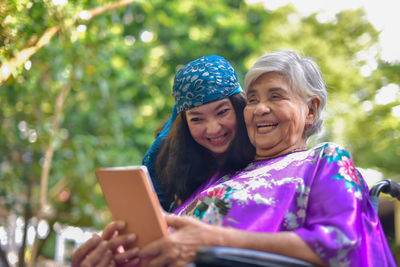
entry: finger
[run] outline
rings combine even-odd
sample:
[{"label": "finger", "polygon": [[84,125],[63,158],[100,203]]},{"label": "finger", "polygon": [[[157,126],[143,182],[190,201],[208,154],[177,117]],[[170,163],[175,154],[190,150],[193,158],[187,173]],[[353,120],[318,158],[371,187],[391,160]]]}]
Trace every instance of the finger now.
[{"label": "finger", "polygon": [[180,267],[191,266],[190,263],[188,263],[181,261],[177,261],[179,262],[172,262],[167,265],[164,266],[166,267]]},{"label": "finger", "polygon": [[143,262],[139,259],[141,258],[137,258],[130,260],[122,264],[119,264],[116,266],[121,267],[134,267],[143,266],[147,266],[149,265],[145,262]]},{"label": "finger", "polygon": [[166,211],[161,207],[160,207],[162,215],[166,216],[170,214],[171,213],[169,213]]},{"label": "finger", "polygon": [[174,256],[169,253],[162,253],[162,254],[156,257],[147,259],[149,262],[147,266],[150,267],[160,267],[167,266],[170,264],[172,264],[175,258]]},{"label": "finger", "polygon": [[115,232],[120,232],[125,228],[126,224],[125,222],[121,221],[114,221],[110,223],[104,228],[104,230],[102,234],[102,239],[106,240],[110,240],[114,235]]},{"label": "finger", "polygon": [[139,255],[140,258],[143,259],[150,257],[153,257],[160,254],[162,250],[163,244],[163,240],[164,238],[157,240],[147,245],[140,250]]},{"label": "finger", "polygon": [[107,267],[115,265],[115,263],[113,257],[113,253],[109,248],[103,255],[99,262],[97,263],[96,267]]},{"label": "finger", "polygon": [[132,248],[135,243],[137,239],[137,238],[135,234],[124,234],[126,235],[121,235],[111,239],[109,242],[109,246],[111,250],[116,251],[118,247],[122,246],[125,248]]},{"label": "finger", "polygon": [[77,266],[76,267],[80,266],[80,264],[88,254],[98,246],[101,241],[101,237],[96,234],[94,234],[92,238],[91,238],[82,245],[73,253],[71,261],[71,266],[73,267]]},{"label": "finger", "polygon": [[190,222],[192,218],[184,216],[179,216],[170,214],[164,216],[168,225],[169,226],[178,229],[183,227],[189,223],[191,223]]},{"label": "finger", "polygon": [[140,260],[139,255],[139,248],[133,248],[131,249],[124,251],[126,252],[116,254],[114,255],[114,259],[117,264],[120,264],[135,260],[139,261]]},{"label": "finger", "polygon": [[81,263],[81,265],[79,266],[86,267],[93,266],[100,262],[103,256],[106,252],[109,249],[106,241],[102,240],[97,247],[86,256]]}]

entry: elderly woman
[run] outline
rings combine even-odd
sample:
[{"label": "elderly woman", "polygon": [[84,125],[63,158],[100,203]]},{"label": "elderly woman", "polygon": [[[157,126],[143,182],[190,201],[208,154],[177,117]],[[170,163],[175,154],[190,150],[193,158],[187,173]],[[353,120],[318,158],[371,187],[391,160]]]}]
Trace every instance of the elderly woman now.
[{"label": "elderly woman", "polygon": [[[167,222],[173,230],[168,236],[150,244],[140,251],[141,258],[150,258],[150,266],[183,266],[192,261],[199,248],[206,246],[228,246],[260,250],[290,256],[324,266],[396,266],[388,246],[377,215],[369,199],[367,185],[355,167],[349,153],[341,147],[332,143],[325,143],[309,149],[306,148],[307,138],[319,130],[322,122],[321,112],[325,105],[327,96],[326,89],[318,67],[311,59],[301,57],[294,51],[279,51],[260,57],[245,77],[245,85],[248,101],[244,114],[249,137],[256,150],[256,159],[243,170],[232,175],[213,176],[179,207],[174,211],[175,215],[166,215]],[[201,220],[196,220],[185,215],[189,215]]]}]

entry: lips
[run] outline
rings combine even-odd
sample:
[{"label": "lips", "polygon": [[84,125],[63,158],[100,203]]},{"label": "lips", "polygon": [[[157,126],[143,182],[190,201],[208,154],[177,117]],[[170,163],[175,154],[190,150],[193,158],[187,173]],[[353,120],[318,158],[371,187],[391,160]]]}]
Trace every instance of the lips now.
[{"label": "lips", "polygon": [[211,138],[207,138],[207,139],[212,145],[216,146],[220,146],[225,144],[227,139],[228,134],[226,133],[223,135],[222,135],[215,137]]},{"label": "lips", "polygon": [[260,122],[256,124],[257,132],[260,133],[266,133],[274,129],[278,126],[278,123],[266,122]]}]

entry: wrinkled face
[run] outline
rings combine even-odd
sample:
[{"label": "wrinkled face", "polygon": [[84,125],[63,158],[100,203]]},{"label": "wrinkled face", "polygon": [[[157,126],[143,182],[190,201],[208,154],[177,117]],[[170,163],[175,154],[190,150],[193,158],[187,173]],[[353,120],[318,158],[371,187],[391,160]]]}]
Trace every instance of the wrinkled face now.
[{"label": "wrinkled face", "polygon": [[247,105],[244,110],[244,115],[249,137],[251,142],[256,148],[256,153],[257,157],[274,157],[288,153],[295,149],[304,147],[305,141],[303,137],[308,111],[308,107],[300,97],[292,89],[287,78],[279,73],[273,72],[268,72],[259,77],[249,88],[247,92]]},{"label": "wrinkled face", "polygon": [[228,97],[225,99],[213,102],[185,111],[188,125],[191,135],[196,142],[215,154],[220,154],[225,152],[228,148],[235,136],[237,124],[236,114],[232,104]]}]

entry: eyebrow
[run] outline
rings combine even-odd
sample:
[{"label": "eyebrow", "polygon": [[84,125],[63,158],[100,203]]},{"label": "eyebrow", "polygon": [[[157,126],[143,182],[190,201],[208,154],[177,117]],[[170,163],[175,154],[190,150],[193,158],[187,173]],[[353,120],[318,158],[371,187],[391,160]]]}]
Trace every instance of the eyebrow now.
[{"label": "eyebrow", "polygon": [[[229,106],[229,100],[227,99],[225,100],[224,98],[225,101],[222,102],[215,107],[214,110],[215,111],[219,109],[224,106]],[[201,112],[191,110],[189,110],[188,113],[188,115],[200,115],[203,113]]]},{"label": "eyebrow", "polygon": [[[277,91],[287,92],[286,90],[280,87],[271,87],[273,88],[268,88],[268,92],[279,92]],[[254,93],[258,91],[254,89],[253,89],[249,89],[247,92],[247,94]]]},{"label": "eyebrow", "polygon": [[268,91],[271,92],[275,92],[280,91],[284,92],[288,91],[280,87],[272,87],[274,88],[269,88]]}]

